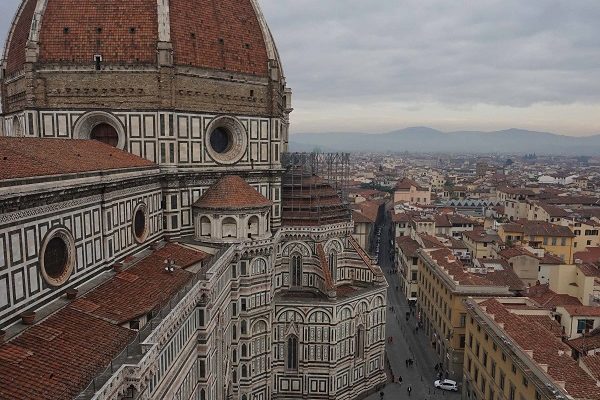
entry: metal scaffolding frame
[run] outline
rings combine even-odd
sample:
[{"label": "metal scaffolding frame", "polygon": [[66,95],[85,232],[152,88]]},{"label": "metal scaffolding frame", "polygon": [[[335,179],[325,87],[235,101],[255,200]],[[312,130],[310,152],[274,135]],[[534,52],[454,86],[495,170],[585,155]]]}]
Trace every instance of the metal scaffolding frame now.
[{"label": "metal scaffolding frame", "polygon": [[[282,165],[286,170],[283,183],[288,200],[284,206],[285,210],[290,211],[297,220],[312,221],[313,223],[324,224],[338,222],[349,218],[349,210],[347,206],[347,192],[349,180],[349,153],[284,153],[282,157]],[[332,201],[331,189],[328,189],[329,193],[325,193],[323,185],[328,184],[340,198]]]}]

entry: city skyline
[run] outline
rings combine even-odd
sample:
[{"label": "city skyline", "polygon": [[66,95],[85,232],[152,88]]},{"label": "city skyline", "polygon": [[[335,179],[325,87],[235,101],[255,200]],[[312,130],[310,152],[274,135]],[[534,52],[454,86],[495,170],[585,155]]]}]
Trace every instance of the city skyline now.
[{"label": "city skyline", "polygon": [[[590,1],[574,2],[563,1],[524,4],[515,0],[499,2],[488,0],[466,7],[438,0],[423,2],[413,1],[379,1],[377,5],[356,1],[318,1],[260,0],[285,64],[288,83],[294,91],[295,112],[291,118],[292,133],[309,132],[358,132],[379,133],[412,126],[427,126],[444,131],[465,130],[495,130],[513,127],[576,136],[586,136],[600,133],[600,122],[595,116],[600,109],[600,71],[597,67],[600,29],[595,22],[600,14],[600,3]],[[3,44],[12,16],[21,0],[5,0],[0,25]]]}]

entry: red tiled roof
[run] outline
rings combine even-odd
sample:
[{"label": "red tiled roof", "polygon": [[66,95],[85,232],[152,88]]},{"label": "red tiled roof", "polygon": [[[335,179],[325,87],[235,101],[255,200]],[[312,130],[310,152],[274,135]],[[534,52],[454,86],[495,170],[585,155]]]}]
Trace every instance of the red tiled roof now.
[{"label": "red tiled roof", "polygon": [[151,167],[156,165],[151,162],[95,140],[57,139],[24,138],[12,137],[0,137],[0,180],[44,176],[114,170],[121,169]]},{"label": "red tiled roof", "polygon": [[156,308],[168,300],[191,279],[192,274],[177,267],[173,273],[164,272],[164,260],[170,256],[178,267],[188,267],[207,258],[207,253],[190,249],[174,243],[169,243],[163,248],[144,258],[132,267],[116,276],[25,331],[0,347],[0,399],[40,400],[71,399],[87,386],[93,377],[102,371],[135,335],[134,331],[121,327],[122,323],[131,320]]},{"label": "red tiled roof", "polygon": [[575,297],[564,294],[558,294],[551,290],[547,284],[543,285],[536,285],[528,288],[527,295],[530,299],[544,308],[550,309],[557,306],[574,305],[581,305],[581,302]]},{"label": "red tiled roof", "polygon": [[0,347],[0,399],[41,400],[71,399],[84,389],[93,377],[102,370],[119,351],[135,336],[135,332],[111,323],[76,309],[72,305],[64,308]]},{"label": "red tiled roof", "polygon": [[554,224],[544,221],[520,220],[516,222],[504,224],[502,226],[505,232],[519,232],[531,236],[569,237],[574,237],[573,232],[568,227]]},{"label": "red tiled roof", "polygon": [[215,183],[194,203],[194,207],[214,209],[233,209],[258,208],[271,206],[272,202],[266,198],[248,184],[245,180],[238,176],[234,175],[230,175],[222,178]]},{"label": "red tiled roof", "polygon": [[418,236],[423,245],[424,248],[432,249],[435,248],[444,248],[445,246],[442,242],[435,237],[427,234],[425,233],[418,233]]},{"label": "red tiled roof", "polygon": [[524,248],[519,246],[514,246],[516,247],[508,247],[502,250],[498,253],[502,258],[509,259],[514,257],[523,256],[527,256],[535,258],[537,258],[535,255]]},{"label": "red tiled roof", "polygon": [[588,247],[583,251],[574,253],[574,259],[579,259],[586,263],[596,263],[600,264],[600,247]]},{"label": "red tiled roof", "polygon": [[398,246],[402,251],[403,254],[407,257],[417,257],[418,255],[417,251],[421,248],[420,244],[416,241],[408,236],[402,236],[396,238],[396,242]]},{"label": "red tiled roof", "polygon": [[191,279],[192,274],[183,269],[177,268],[172,272],[165,272],[164,263],[167,258],[173,259],[175,265],[184,268],[200,262],[208,258],[208,254],[189,249],[175,243],[169,243],[164,247],[138,262],[138,263],[74,302],[73,306],[78,307],[80,302],[84,301],[96,307],[88,312],[93,315],[120,324],[146,314],[170,298]]},{"label": "red tiled roof", "polygon": [[564,382],[566,391],[575,398],[590,399],[600,398],[600,387],[596,386],[596,380],[585,373],[571,356],[569,347],[547,329],[530,319],[528,315],[518,315],[509,311],[505,306],[495,299],[489,299],[480,303],[480,307],[485,307],[485,312],[492,317],[497,324],[503,324],[503,329],[510,338],[516,342],[521,349],[531,352],[530,356],[538,365],[547,365],[547,373],[554,382]]},{"label": "red tiled roof", "polygon": [[376,221],[370,220],[367,216],[356,210],[352,210],[352,220],[356,223],[365,223],[372,224]]},{"label": "red tiled roof", "polygon": [[519,291],[524,290],[526,286],[520,278],[516,274],[505,259],[483,259],[481,258],[477,260],[482,267],[486,268],[491,265],[496,264],[500,265],[501,269],[496,269],[492,271],[488,271],[484,274],[477,274],[500,286],[507,286],[512,291]]},{"label": "red tiled roof", "polygon": [[374,201],[366,201],[353,205],[354,208],[367,218],[373,222],[377,220],[379,213],[380,208],[383,203],[380,201]]},{"label": "red tiled roof", "polygon": [[[94,0],[50,0],[36,23],[40,26],[39,41],[39,63],[66,64],[77,65],[93,63],[93,54],[101,54],[104,62],[110,64],[156,64],[159,27],[157,0]],[[178,65],[264,76],[268,75],[269,58],[265,41],[268,30],[263,31],[259,18],[251,0],[220,0],[216,2],[208,0],[169,0],[170,31],[174,63]],[[9,45],[7,71],[10,75],[21,69],[25,62],[25,52],[37,0],[27,0],[23,12],[16,20]]]},{"label": "red tiled roof", "polygon": [[22,4],[19,10],[21,14],[15,22],[13,29],[11,33],[10,42],[8,46],[6,57],[6,73],[8,76],[22,69],[26,58],[26,45],[30,35],[31,26],[37,2],[36,0],[25,0]]},{"label": "red tiled roof", "polygon": [[472,286],[496,286],[491,281],[482,276],[476,275],[468,272],[463,264],[453,255],[451,250],[444,248],[428,252],[437,265],[446,272],[446,274],[461,285]]},{"label": "red tiled roof", "polygon": [[415,187],[417,191],[426,191],[427,189],[422,187],[417,183],[413,180],[409,178],[403,178],[399,180],[398,180],[395,186],[396,191],[397,190],[410,190],[411,187]]},{"label": "red tiled roof", "polygon": [[573,305],[561,305],[571,316],[579,316],[600,317],[600,307],[593,306]]},{"label": "red tiled roof", "polygon": [[594,354],[596,355],[587,356],[582,358],[582,362],[586,367],[590,374],[598,381],[600,381],[600,354]]},{"label": "red tiled roof", "polygon": [[174,57],[175,64],[244,73],[263,76],[268,75],[268,57],[262,29],[251,1],[247,0],[221,0],[217,1],[203,0],[170,0],[170,23]]},{"label": "red tiled roof", "polygon": [[499,236],[495,233],[487,233],[482,230],[474,230],[462,232],[463,237],[467,237],[474,242],[481,243],[500,243],[502,242]]},{"label": "red tiled roof", "polygon": [[582,353],[586,353],[592,350],[600,349],[600,332],[596,330],[586,334],[574,339],[567,341],[568,345]]}]

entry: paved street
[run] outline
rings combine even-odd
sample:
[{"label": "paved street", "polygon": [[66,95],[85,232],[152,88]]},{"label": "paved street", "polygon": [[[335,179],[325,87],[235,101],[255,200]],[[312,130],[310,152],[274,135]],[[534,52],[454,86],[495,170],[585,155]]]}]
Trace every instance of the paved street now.
[{"label": "paved street", "polygon": [[[389,284],[388,295],[388,305],[393,307],[394,312],[388,311],[387,315],[386,336],[393,336],[393,343],[387,343],[387,355],[391,365],[392,371],[397,380],[400,375],[403,380],[401,384],[396,383],[388,384],[383,391],[385,400],[393,399],[397,400],[409,398],[407,387],[412,387],[411,398],[422,400],[445,399],[460,399],[460,393],[447,392],[434,388],[433,383],[436,378],[434,367],[438,361],[427,340],[420,330],[416,334],[414,330],[417,323],[415,317],[411,316],[407,323],[405,319],[405,313],[410,310],[408,304],[402,293],[395,288],[400,286],[398,277],[389,271],[394,267],[390,251],[391,245],[390,222],[386,220],[381,230],[379,262],[386,275]],[[381,395],[377,393],[366,398],[368,400],[379,400]],[[415,361],[413,367],[406,367],[406,361],[409,357]]]}]

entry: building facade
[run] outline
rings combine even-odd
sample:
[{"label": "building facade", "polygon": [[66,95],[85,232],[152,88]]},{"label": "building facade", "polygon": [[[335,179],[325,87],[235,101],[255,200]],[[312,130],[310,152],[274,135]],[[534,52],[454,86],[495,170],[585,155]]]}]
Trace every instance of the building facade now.
[{"label": "building facade", "polygon": [[[19,356],[0,369],[0,396],[10,398],[16,393],[32,398],[155,399],[353,399],[385,383],[384,358],[387,284],[380,269],[352,236],[354,224],[336,186],[281,160],[287,148],[291,94],[271,35],[256,0],[232,1],[147,0],[121,1],[24,0],[15,16],[6,46],[1,83],[4,137],[0,139],[0,325],[6,342],[0,345],[0,354],[28,354],[25,364]],[[42,390],[25,372],[42,370],[48,358],[56,359],[56,368]],[[41,336],[49,343],[41,348],[28,338]],[[64,352],[66,342],[81,352]]]}]

